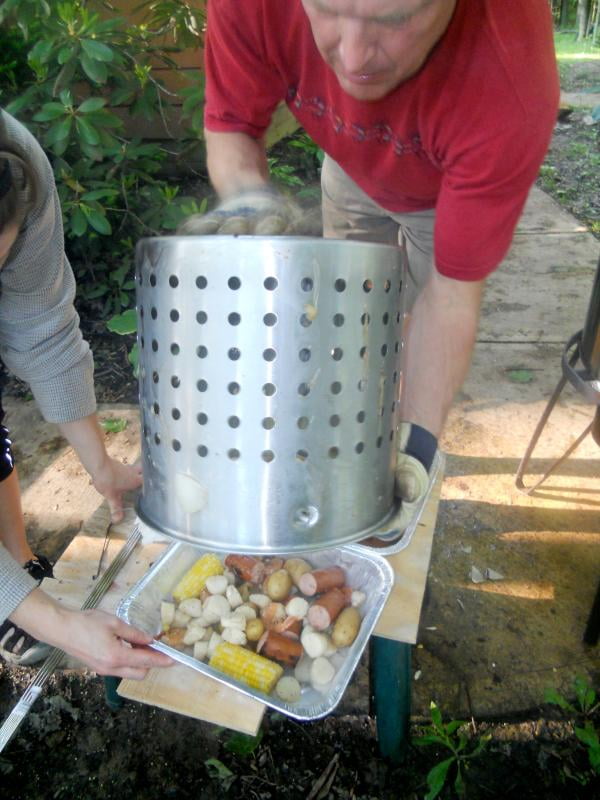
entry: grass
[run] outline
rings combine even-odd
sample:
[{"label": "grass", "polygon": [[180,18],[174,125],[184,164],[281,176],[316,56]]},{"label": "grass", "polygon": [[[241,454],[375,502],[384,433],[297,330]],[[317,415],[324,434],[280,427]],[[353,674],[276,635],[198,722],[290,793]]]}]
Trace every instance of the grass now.
[{"label": "grass", "polygon": [[580,42],[576,41],[576,34],[573,32],[555,32],[555,48],[557,61],[600,60],[600,43],[593,44],[591,38]]}]

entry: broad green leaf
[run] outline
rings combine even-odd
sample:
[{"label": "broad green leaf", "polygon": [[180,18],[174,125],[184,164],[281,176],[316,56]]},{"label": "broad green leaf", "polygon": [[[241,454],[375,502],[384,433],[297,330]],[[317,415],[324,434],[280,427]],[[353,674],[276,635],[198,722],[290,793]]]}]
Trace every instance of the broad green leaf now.
[{"label": "broad green leaf", "polygon": [[428,746],[434,744],[438,744],[443,746],[447,746],[447,742],[441,737],[436,735],[426,735],[413,739],[412,744],[419,746]]},{"label": "broad green leaf", "polygon": [[74,235],[79,237],[83,235],[87,229],[87,222],[86,218],[81,209],[77,207],[71,216],[71,231]]},{"label": "broad green leaf", "polygon": [[111,226],[105,215],[95,209],[91,209],[83,205],[82,209],[91,226],[99,233],[105,235],[109,235],[112,231]]},{"label": "broad green leaf", "polygon": [[517,383],[529,383],[533,381],[533,374],[530,370],[526,369],[508,369],[507,372],[508,379],[512,382]]},{"label": "broad green leaf", "polygon": [[446,733],[449,735],[453,734],[457,730],[461,727],[467,723],[462,720],[451,720],[445,727]]},{"label": "broad green leaf", "polygon": [[89,191],[82,195],[82,200],[88,202],[101,199],[107,198],[111,198],[115,197],[119,193],[117,189],[109,188],[104,189],[100,189]]},{"label": "broad green leaf", "polygon": [[139,374],[139,351],[138,344],[139,343],[135,342],[128,355],[128,360],[132,366],[134,375],[137,378]]},{"label": "broad green leaf", "polygon": [[431,701],[430,706],[430,712],[431,718],[434,724],[438,727],[442,725],[442,716],[440,711],[435,703],[436,702]]},{"label": "broad green leaf", "polygon": [[449,768],[455,760],[454,757],[448,759],[439,763],[430,770],[427,776],[427,783],[430,790],[425,797],[425,800],[433,800],[440,793],[444,786]]},{"label": "broad green leaf", "polygon": [[109,291],[109,287],[103,283],[103,284],[85,292],[86,299],[96,299],[105,295]]},{"label": "broad green leaf", "polygon": [[54,120],[65,115],[66,111],[65,106],[60,103],[54,102],[43,104],[41,110],[33,116],[34,121],[42,122]]},{"label": "broad green leaf", "polygon": [[558,706],[562,709],[572,712],[576,712],[571,704],[554,688],[545,689],[544,696],[544,701]]},{"label": "broad green leaf", "polygon": [[208,770],[210,775],[219,779],[222,780],[229,778],[233,776],[233,772],[217,758],[209,758],[203,762]]},{"label": "broad green leaf", "polygon": [[122,335],[126,335],[136,333],[137,329],[137,317],[135,309],[128,309],[128,310],[111,318],[106,324],[109,331]]},{"label": "broad green leaf", "polygon": [[47,144],[54,145],[62,140],[66,143],[70,134],[73,120],[72,116],[69,116],[52,125],[47,132],[46,139]]},{"label": "broad green leaf", "polygon": [[128,421],[124,419],[120,418],[108,418],[100,421],[100,424],[103,430],[110,433],[115,433],[122,432],[128,425]]},{"label": "broad green leaf", "polygon": [[81,114],[87,114],[91,112],[97,111],[103,108],[106,104],[106,99],[99,97],[91,97],[84,100],[79,106],[77,111]]},{"label": "broad green leaf", "polygon": [[600,743],[598,733],[593,726],[591,722],[587,721],[584,728],[575,727],[575,734],[579,740],[589,747],[594,748],[600,747]]},{"label": "broad green leaf", "polygon": [[254,752],[260,744],[263,737],[262,729],[259,729],[257,736],[251,736],[241,733],[233,733],[229,738],[225,744],[225,749],[239,756],[247,756]]},{"label": "broad green leaf", "polygon": [[95,128],[84,118],[77,117],[76,120],[76,128],[83,141],[93,146],[99,144],[100,138]]},{"label": "broad green leaf", "polygon": [[457,772],[454,783],[454,788],[458,797],[464,797],[465,795],[466,788],[464,780],[461,769],[460,762],[457,765]]},{"label": "broad green leaf", "polygon": [[598,773],[600,773],[600,747],[593,747],[588,749],[588,756],[590,764],[594,770]]},{"label": "broad green leaf", "polygon": [[53,42],[49,40],[41,40],[31,49],[28,55],[28,61],[32,62],[45,63],[48,59],[54,47]]},{"label": "broad green leaf", "polygon": [[82,39],[81,42],[82,47],[85,53],[90,59],[103,62],[111,62],[114,58],[114,51],[110,47],[103,43],[96,40],[88,39]]},{"label": "broad green leaf", "polygon": [[88,77],[94,82],[99,84],[103,84],[106,82],[108,75],[107,68],[103,62],[92,59],[85,53],[83,53],[80,60],[81,66]]},{"label": "broad green leaf", "polygon": [[66,45],[60,49],[57,59],[59,64],[63,65],[69,61],[75,54],[77,50],[76,46],[70,45]]}]

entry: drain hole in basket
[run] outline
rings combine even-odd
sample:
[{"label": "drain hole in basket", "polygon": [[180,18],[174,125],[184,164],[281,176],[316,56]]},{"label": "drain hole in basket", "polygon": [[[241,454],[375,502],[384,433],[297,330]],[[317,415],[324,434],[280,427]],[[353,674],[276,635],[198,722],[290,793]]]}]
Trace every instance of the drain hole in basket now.
[{"label": "drain hole in basket", "polygon": [[268,313],[264,315],[263,320],[264,324],[269,327],[274,326],[277,322],[277,315],[273,313]]},{"label": "drain hole in basket", "polygon": [[275,394],[276,390],[276,386],[274,384],[270,383],[265,383],[262,388],[263,394],[267,396],[271,396]]},{"label": "drain hole in basket", "polygon": [[175,452],[177,452],[181,450],[181,444],[179,440],[174,439],[173,441],[172,439],[172,447]]},{"label": "drain hole in basket", "polygon": [[342,391],[342,386],[341,382],[337,381],[332,383],[330,388],[332,393],[334,394],[338,394]]},{"label": "drain hole in basket", "polygon": [[266,277],[263,283],[264,287],[269,291],[272,291],[276,289],[278,285],[278,280],[274,277]]},{"label": "drain hole in basket", "polygon": [[302,327],[308,327],[312,324],[312,320],[307,313],[303,313],[300,318],[300,323]]},{"label": "drain hole in basket", "polygon": [[330,447],[328,452],[329,458],[334,459],[338,457],[339,453],[339,448],[334,446]]},{"label": "drain hole in basket", "polygon": [[370,322],[370,315],[366,312],[361,315],[361,316],[360,320],[362,325],[365,326],[369,324]]},{"label": "drain hole in basket", "polygon": [[241,355],[241,351],[237,348],[233,347],[228,350],[228,355],[229,359],[234,361],[239,359]]},{"label": "drain hole in basket", "polygon": [[386,356],[388,351],[388,347],[387,344],[383,344],[381,348],[381,355],[385,357]]},{"label": "drain hole in basket", "polygon": [[176,309],[172,309],[170,312],[170,317],[171,321],[176,322],[179,320],[179,313]]},{"label": "drain hole in basket", "polygon": [[156,445],[160,445],[161,441],[160,437],[158,433],[157,432],[154,436],[154,440]]},{"label": "drain hole in basket", "polygon": [[389,313],[387,312],[385,312],[382,317],[382,321],[384,325],[387,325],[389,321]]},{"label": "drain hole in basket", "polygon": [[207,447],[203,445],[199,445],[197,449],[197,452],[200,457],[206,457],[208,454],[208,449]]},{"label": "drain hole in basket", "polygon": [[197,422],[201,425],[206,425],[208,421],[208,417],[204,412],[200,412],[197,416]]},{"label": "drain hole in basket", "polygon": [[396,370],[393,374],[393,382],[394,384],[397,382],[398,378],[398,373]]},{"label": "drain hole in basket", "polygon": [[340,313],[336,313],[333,318],[333,322],[336,327],[340,327],[344,325],[344,319],[345,321],[344,315]]},{"label": "drain hole in basket", "polygon": [[305,430],[309,425],[309,418],[304,416],[297,418],[297,427],[302,430]]},{"label": "drain hole in basket", "polygon": [[271,362],[275,360],[277,354],[275,350],[272,348],[268,348],[263,351],[263,357],[265,361]]},{"label": "drain hole in basket", "polygon": [[378,449],[379,448],[382,446],[382,442],[383,440],[381,436],[378,436],[376,441],[376,445]]},{"label": "drain hole in basket", "polygon": [[208,387],[208,384],[206,380],[202,379],[201,379],[197,381],[197,388],[199,392],[203,392],[207,391]]},{"label": "drain hole in basket", "polygon": [[208,351],[206,347],[202,345],[199,345],[196,351],[198,357],[200,358],[204,358],[208,355]]},{"label": "drain hole in basket", "polygon": [[157,352],[158,350],[158,344],[157,340],[153,339],[151,345],[153,352]]},{"label": "drain hole in basket", "polygon": [[312,290],[313,286],[313,282],[312,278],[306,277],[301,280],[301,287],[303,291],[307,292]]},{"label": "drain hole in basket", "polygon": [[181,413],[179,409],[175,408],[173,408],[171,414],[173,419],[178,421],[181,417]]},{"label": "drain hole in basket", "polygon": [[157,318],[158,313],[156,308],[155,307],[151,307],[151,318],[154,320],[158,319]]},{"label": "drain hole in basket", "polygon": [[170,347],[171,354],[176,355],[180,354],[180,346],[176,343],[172,343]]},{"label": "drain hole in basket", "polygon": [[390,291],[391,285],[391,281],[388,279],[387,278],[384,282],[384,289],[385,293],[388,293]]},{"label": "drain hole in basket", "polygon": [[160,413],[160,409],[159,404],[155,402],[152,406],[152,410],[155,415],[157,415]]},{"label": "drain hole in basket", "polygon": [[237,277],[233,276],[231,277],[230,277],[228,281],[228,285],[231,290],[238,290],[241,286],[241,280]]},{"label": "drain hole in basket", "polygon": [[308,457],[308,452],[305,450],[301,449],[296,452],[296,458],[300,461],[305,461]]},{"label": "drain hole in basket", "polygon": [[151,272],[149,280],[150,286],[155,287],[157,282],[156,276],[153,272],[152,274]]},{"label": "drain hole in basket", "polygon": [[332,357],[334,361],[339,361],[341,360],[343,356],[343,352],[342,348],[336,347],[331,352]]},{"label": "drain hole in basket", "polygon": [[358,390],[362,392],[363,390],[364,392],[367,386],[367,379],[362,378],[364,379],[360,379],[357,385]]},{"label": "drain hole in basket", "polygon": [[159,374],[157,371],[153,371],[152,375],[152,379],[153,383],[157,384],[159,381]]},{"label": "drain hole in basket", "polygon": [[319,512],[315,507],[311,506],[303,507],[296,510],[293,517],[293,523],[295,527],[305,529],[315,525],[319,518]]},{"label": "drain hole in basket", "polygon": [[364,411],[360,410],[362,411],[359,411],[356,418],[359,423],[363,423],[365,419],[366,415]]},{"label": "drain hole in basket", "polygon": [[175,275],[171,275],[169,278],[169,283],[170,287],[175,288],[179,285],[179,281],[177,277]]},{"label": "drain hole in basket", "polygon": [[240,391],[240,385],[236,382],[230,382],[228,385],[228,392],[232,395],[237,395]]},{"label": "drain hole in basket", "polygon": [[229,324],[233,326],[237,326],[241,321],[241,316],[238,312],[233,312],[228,315],[228,320]]},{"label": "drain hole in basket", "polygon": [[171,380],[171,384],[173,388],[178,388],[180,385],[180,381],[179,377],[175,376],[172,376]]},{"label": "drain hole in basket", "polygon": [[396,355],[399,351],[400,347],[400,344],[397,340],[394,347],[395,354],[396,352]]},{"label": "drain hole in basket", "polygon": [[346,283],[344,279],[339,278],[335,281],[334,286],[337,292],[342,292],[344,291],[346,287]]},{"label": "drain hole in basket", "polygon": [[302,396],[308,396],[310,393],[310,387],[308,383],[302,382],[304,383],[299,384],[298,389],[298,393]]},{"label": "drain hole in basket", "polygon": [[207,286],[207,280],[205,276],[198,276],[196,279],[196,286],[200,289],[205,289]]},{"label": "drain hole in basket", "polygon": [[196,319],[199,324],[205,324],[207,321],[207,316],[206,312],[202,311],[199,311],[196,315]]},{"label": "drain hole in basket", "polygon": [[363,289],[366,293],[370,292],[373,288],[373,283],[370,279],[366,279],[363,283]]},{"label": "drain hole in basket", "polygon": [[270,450],[264,450],[261,455],[262,460],[268,463],[272,462],[275,458],[275,454]]},{"label": "drain hole in basket", "polygon": [[232,449],[229,449],[227,454],[229,459],[234,460],[236,460],[240,458],[240,452],[239,450],[235,448],[230,448]]},{"label": "drain hole in basket", "polygon": [[302,348],[299,352],[299,358],[302,362],[306,362],[310,360],[311,354],[311,352],[309,348]]},{"label": "drain hole in basket", "polygon": [[231,428],[235,428],[239,427],[240,423],[240,421],[239,417],[233,415],[228,418],[228,424]]},{"label": "drain hole in basket", "polygon": [[266,430],[271,430],[275,425],[275,420],[271,417],[265,417],[262,421],[262,427]]},{"label": "drain hole in basket", "polygon": [[364,443],[362,442],[358,442],[355,447],[355,451],[357,454],[361,454],[364,450]]},{"label": "drain hole in basket", "polygon": [[337,427],[340,423],[340,416],[336,414],[330,416],[329,422],[332,427]]},{"label": "drain hole in basket", "polygon": [[393,441],[395,433],[396,432],[392,429],[390,432],[389,439],[391,441]]}]

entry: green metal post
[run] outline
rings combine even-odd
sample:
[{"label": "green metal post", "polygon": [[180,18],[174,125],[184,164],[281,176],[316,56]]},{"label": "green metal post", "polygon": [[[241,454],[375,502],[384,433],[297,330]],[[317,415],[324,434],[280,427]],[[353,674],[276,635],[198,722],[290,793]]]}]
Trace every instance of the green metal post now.
[{"label": "green metal post", "polygon": [[121,678],[113,676],[105,676],[104,678],[105,698],[107,705],[111,711],[118,711],[124,706],[124,700],[117,694],[117,689],[121,681]]},{"label": "green metal post", "polygon": [[408,742],[411,704],[411,645],[380,637],[372,637],[370,643],[371,712],[376,721],[377,733],[380,755],[394,762],[400,762],[404,757]]}]

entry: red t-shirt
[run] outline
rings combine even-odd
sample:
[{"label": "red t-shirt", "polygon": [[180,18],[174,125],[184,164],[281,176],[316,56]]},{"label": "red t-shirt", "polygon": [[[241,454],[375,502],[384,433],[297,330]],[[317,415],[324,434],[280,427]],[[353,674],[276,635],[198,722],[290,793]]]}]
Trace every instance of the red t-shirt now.
[{"label": "red t-shirt", "polygon": [[283,98],[306,131],[373,200],[394,213],[436,208],[435,235],[435,264],[440,273],[459,280],[480,280],[492,271],[505,256],[530,187],[536,177],[555,123],[559,94],[551,16],[547,0],[458,0],[451,23],[419,72],[378,102],[361,102],[346,94],[316,48],[307,16],[299,0],[210,0],[206,49],[206,129],[217,132],[242,132],[257,138],[263,136],[275,107]]}]

